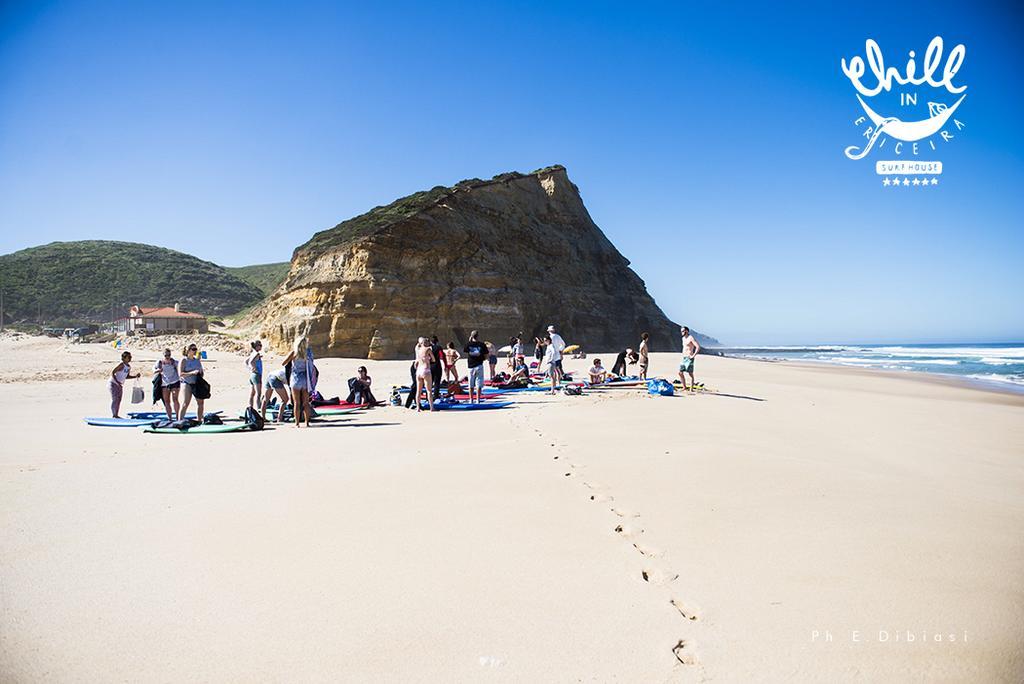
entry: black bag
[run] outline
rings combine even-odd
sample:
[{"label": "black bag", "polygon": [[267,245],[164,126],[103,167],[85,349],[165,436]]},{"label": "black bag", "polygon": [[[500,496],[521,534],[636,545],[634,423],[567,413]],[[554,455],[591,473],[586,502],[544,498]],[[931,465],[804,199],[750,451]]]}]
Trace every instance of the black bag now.
[{"label": "black bag", "polygon": [[206,413],[203,417],[202,424],[209,425],[223,425],[223,422],[219,415],[215,413]]},{"label": "black bag", "polygon": [[204,379],[202,375],[198,375],[192,391],[194,397],[197,399],[209,399],[211,396],[211,385]]},{"label": "black bag", "polygon": [[152,403],[156,404],[162,400],[162,375],[159,373],[155,375],[153,380]]},{"label": "black bag", "polygon": [[249,429],[257,431],[262,430],[265,422],[260,412],[251,407],[248,407],[245,412],[245,422]]}]

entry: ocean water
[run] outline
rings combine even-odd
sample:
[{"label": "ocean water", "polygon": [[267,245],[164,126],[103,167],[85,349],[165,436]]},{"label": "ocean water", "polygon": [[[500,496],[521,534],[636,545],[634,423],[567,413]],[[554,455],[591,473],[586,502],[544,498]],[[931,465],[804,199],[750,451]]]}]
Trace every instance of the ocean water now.
[{"label": "ocean water", "polygon": [[1018,391],[1024,392],[1024,343],[994,343],[985,344],[851,345],[736,347],[716,347],[715,350],[730,356],[771,360],[792,360],[828,363],[854,367],[939,374],[961,377]]}]

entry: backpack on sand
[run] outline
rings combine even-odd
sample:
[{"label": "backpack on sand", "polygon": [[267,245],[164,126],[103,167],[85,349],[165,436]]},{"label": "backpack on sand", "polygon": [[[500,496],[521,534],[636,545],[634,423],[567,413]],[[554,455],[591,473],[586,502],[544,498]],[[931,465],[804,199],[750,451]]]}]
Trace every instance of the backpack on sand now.
[{"label": "backpack on sand", "polygon": [[247,407],[245,413],[245,420],[246,424],[250,430],[258,431],[264,428],[265,421],[260,412],[251,407]]}]

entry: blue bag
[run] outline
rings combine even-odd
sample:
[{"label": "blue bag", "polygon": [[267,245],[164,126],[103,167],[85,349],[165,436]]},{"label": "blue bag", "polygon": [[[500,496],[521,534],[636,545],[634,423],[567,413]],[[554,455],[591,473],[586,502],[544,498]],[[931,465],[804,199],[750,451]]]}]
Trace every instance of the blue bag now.
[{"label": "blue bag", "polygon": [[648,393],[652,395],[665,396],[674,396],[674,390],[673,385],[664,379],[657,378],[655,379],[648,380],[647,385]]}]

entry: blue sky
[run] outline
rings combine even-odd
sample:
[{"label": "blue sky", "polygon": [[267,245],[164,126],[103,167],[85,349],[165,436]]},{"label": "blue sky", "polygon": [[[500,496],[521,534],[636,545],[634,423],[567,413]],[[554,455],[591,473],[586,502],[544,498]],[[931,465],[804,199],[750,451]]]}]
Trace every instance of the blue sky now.
[{"label": "blue sky", "polygon": [[[689,8],[680,3],[389,3],[384,10],[368,3],[202,2],[14,2],[0,3],[0,254],[55,240],[120,239],[164,245],[229,266],[286,260],[312,233],[410,192],[473,177],[564,163],[597,223],[627,257],[669,317],[734,344],[1024,340],[1024,195],[1024,137],[1020,133],[1023,15],[1009,3],[900,3],[881,12],[877,3],[762,8],[759,4]],[[864,39],[878,40],[888,62],[902,67],[911,48],[920,58],[934,35],[968,48],[957,82],[969,86],[958,116],[968,127],[939,149],[945,169],[938,188],[883,188],[872,166],[892,154],[848,161],[842,149],[858,142],[854,90],[840,70],[840,58],[864,54]]]}]

